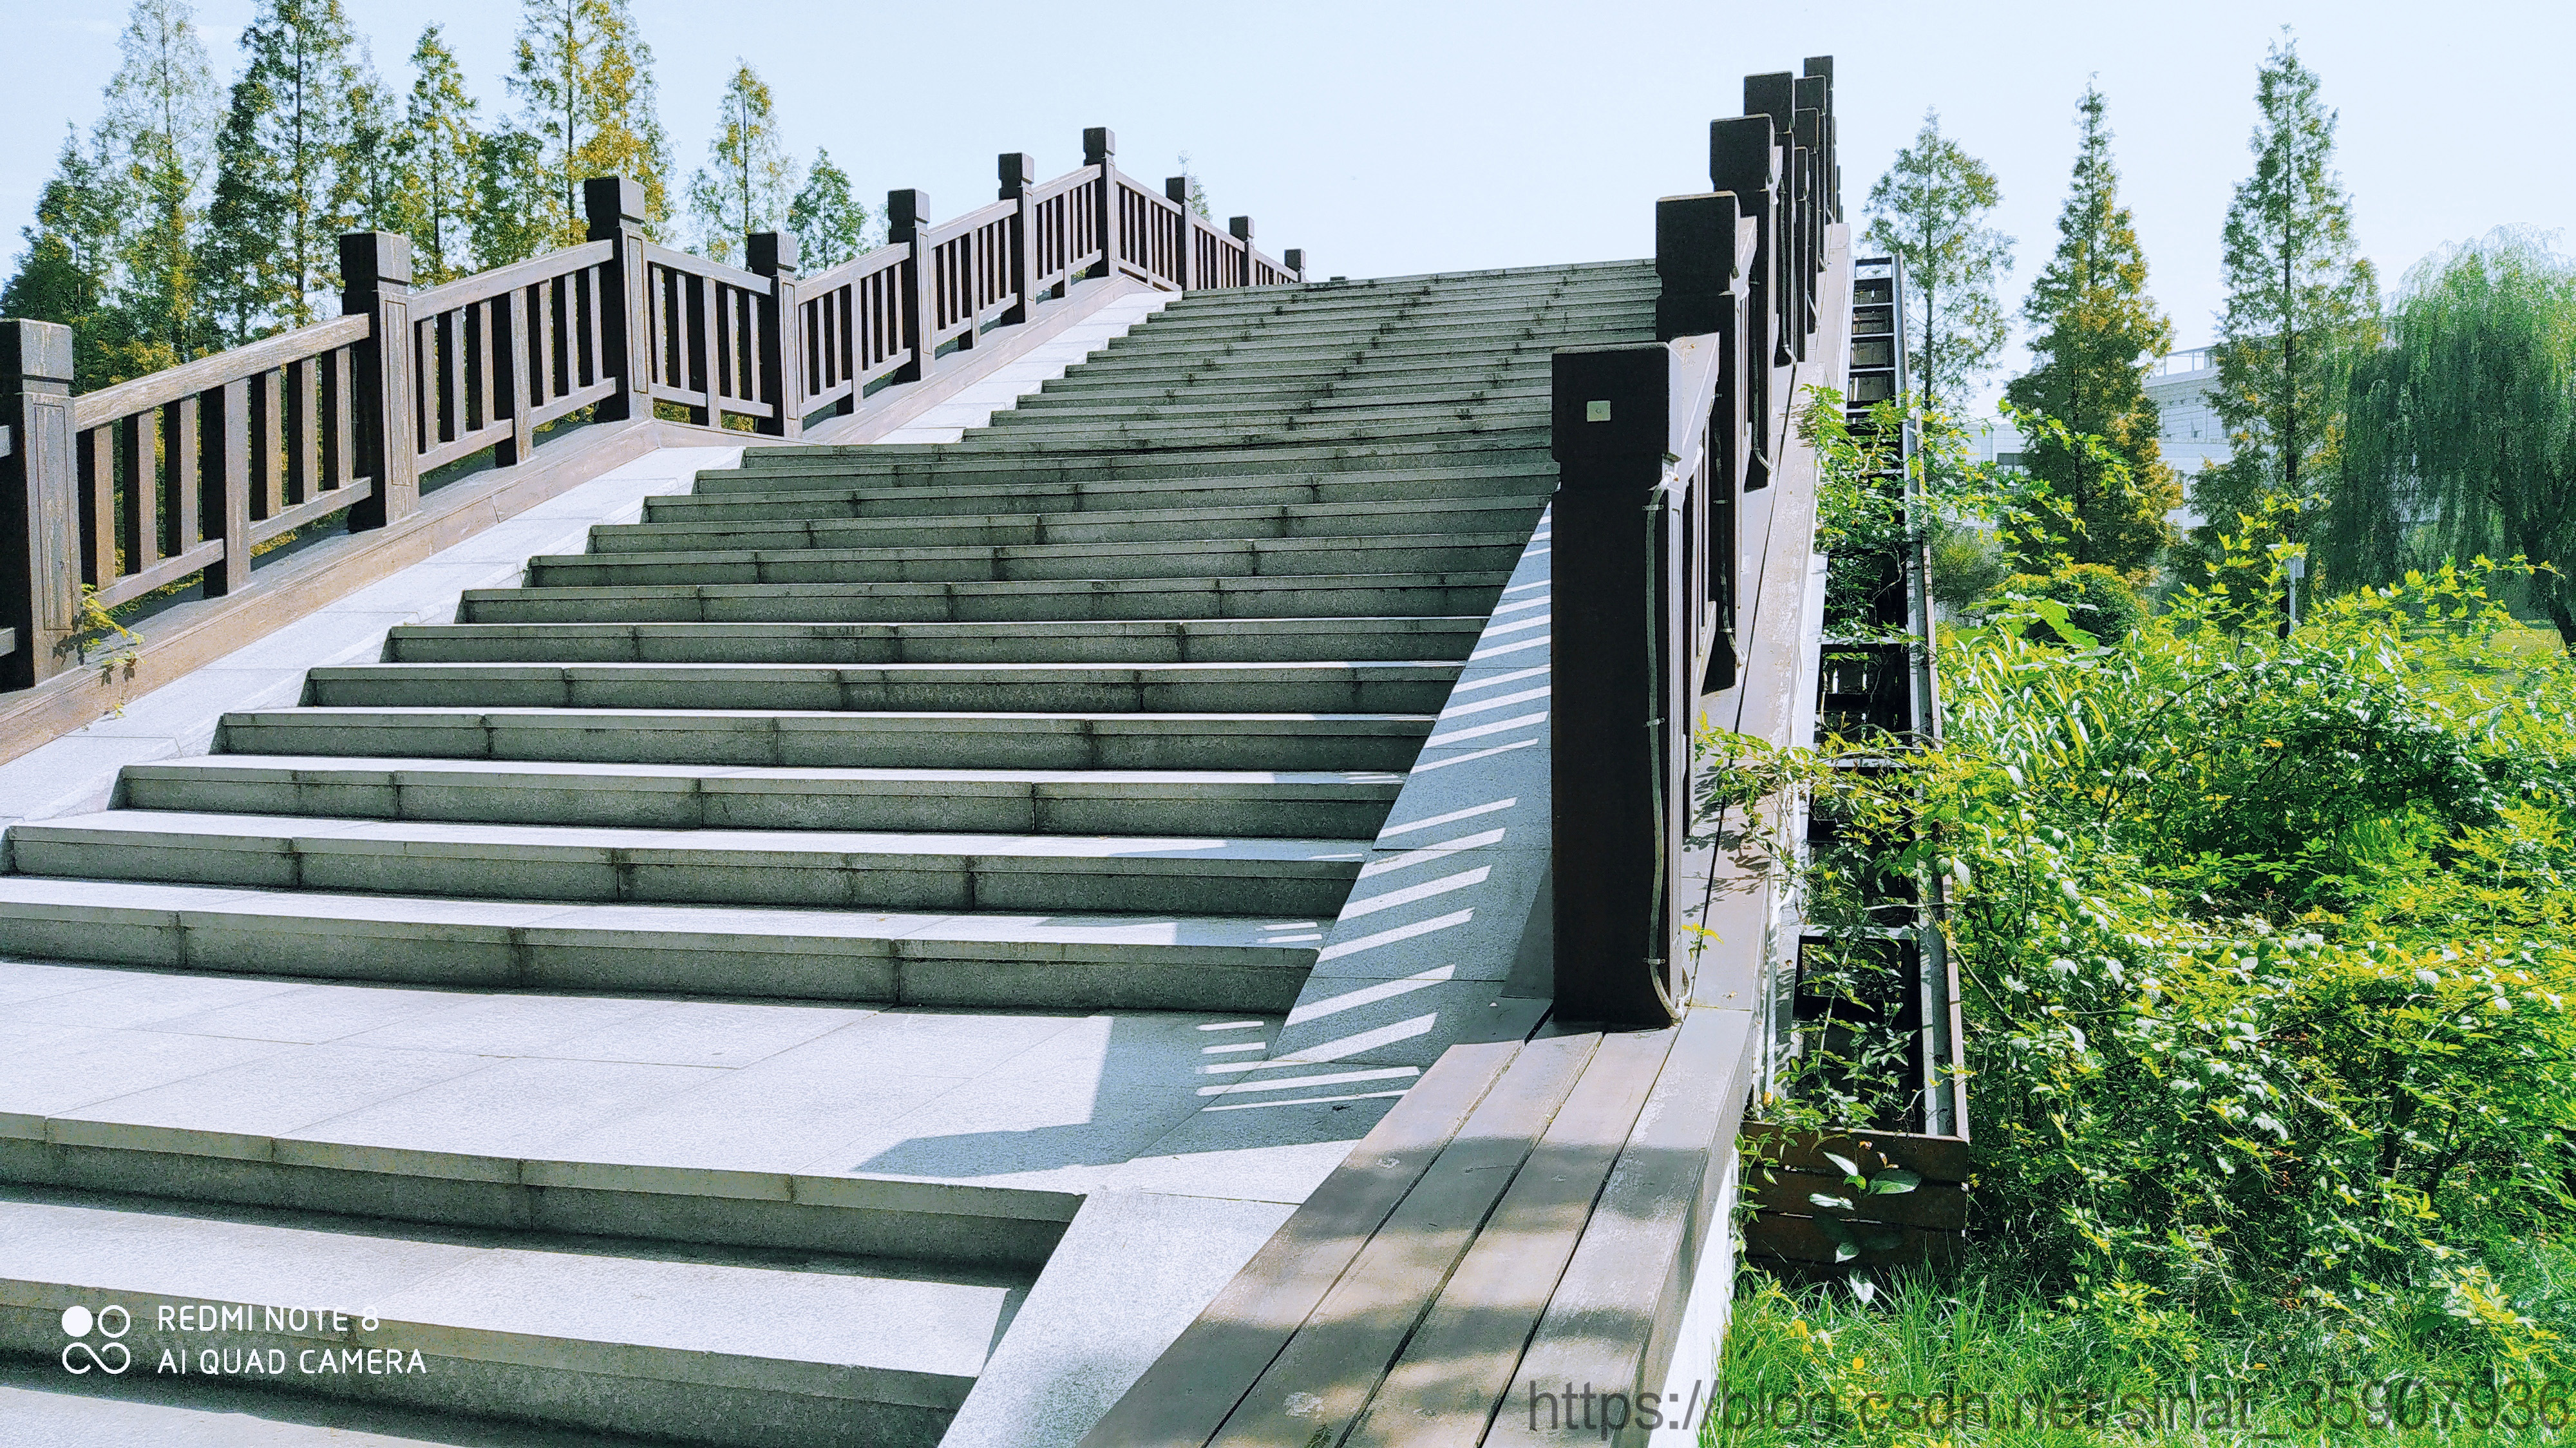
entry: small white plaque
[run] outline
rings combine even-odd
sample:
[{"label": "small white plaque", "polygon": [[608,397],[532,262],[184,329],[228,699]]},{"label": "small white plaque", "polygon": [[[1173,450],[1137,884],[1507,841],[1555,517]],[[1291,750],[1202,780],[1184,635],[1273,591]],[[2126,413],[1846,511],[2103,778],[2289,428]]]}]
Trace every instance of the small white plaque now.
[{"label": "small white plaque", "polygon": [[1607,400],[1593,400],[1586,403],[1586,421],[1592,423],[1611,421],[1611,402]]}]

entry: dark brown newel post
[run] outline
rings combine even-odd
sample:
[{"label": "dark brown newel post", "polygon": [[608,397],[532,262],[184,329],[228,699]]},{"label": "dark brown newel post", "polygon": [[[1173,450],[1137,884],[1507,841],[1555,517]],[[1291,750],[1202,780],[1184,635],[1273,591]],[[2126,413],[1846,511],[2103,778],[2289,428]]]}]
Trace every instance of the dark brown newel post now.
[{"label": "dark brown newel post", "polygon": [[1084,131],[1084,166],[1099,165],[1102,171],[1097,233],[1103,248],[1102,261],[1093,276],[1112,277],[1118,275],[1123,248],[1121,230],[1123,211],[1118,194],[1118,178],[1114,162],[1115,134],[1107,127],[1092,127]]},{"label": "dark brown newel post", "polygon": [[797,295],[798,242],[793,233],[759,232],[745,236],[748,270],[771,280],[771,293],[759,303],[761,347],[757,363],[760,370],[760,390],[777,409],[772,417],[755,421],[758,434],[788,438],[801,438],[804,399],[800,308]]},{"label": "dark brown newel post", "polygon": [[[381,527],[409,516],[418,508],[419,492],[409,300],[412,276],[410,241],[403,235],[381,231],[344,234],[339,243],[343,314],[371,317],[370,335],[356,349],[355,409],[360,447],[358,469],[374,480],[374,492],[349,510],[352,530]],[[247,558],[225,571],[227,585],[248,580]],[[241,533],[227,546],[248,549],[246,502]],[[522,368],[512,367],[514,386]]]},{"label": "dark brown newel post", "polygon": [[603,364],[617,375],[622,386],[596,405],[595,416],[601,420],[650,419],[654,414],[651,399],[650,337],[644,226],[647,197],[641,184],[616,175],[586,179],[583,190],[588,240],[612,242],[613,291],[601,297]]},{"label": "dark brown newel post", "polygon": [[1179,254],[1177,260],[1178,280],[1181,290],[1186,291],[1204,288],[1211,283],[1198,275],[1196,238],[1188,196],[1189,178],[1183,175],[1166,178],[1164,185],[1166,197],[1180,208],[1178,235]]},{"label": "dark brown newel post", "polygon": [[1229,220],[1229,232],[1236,239],[1241,259],[1241,270],[1237,279],[1223,284],[1241,286],[1251,286],[1253,278],[1252,268],[1254,224],[1250,216],[1236,216]]},{"label": "dark brown newel post", "polygon": [[1561,477],[1553,502],[1552,734],[1555,984],[1556,1013],[1563,1020],[1661,1026],[1669,1021],[1654,975],[1672,976],[1670,929],[1687,778],[1672,762],[1687,737],[1687,697],[1673,660],[1677,640],[1669,588],[1659,582],[1670,568],[1647,512],[1669,442],[1670,349],[1661,343],[1561,350],[1552,356],[1552,448]]},{"label": "dark brown newel post", "polygon": [[1036,254],[1033,246],[1034,208],[1028,189],[1037,178],[1035,161],[1029,153],[1001,153],[998,160],[999,199],[1018,202],[1010,223],[1008,268],[1014,301],[1001,320],[1006,326],[1026,323],[1035,313]]},{"label": "dark brown newel post", "polygon": [[1706,337],[1719,349],[1720,373],[1708,425],[1712,455],[1703,483],[1709,494],[1699,501],[1707,523],[1706,600],[1716,614],[1710,661],[1701,692],[1732,687],[1736,677],[1737,511],[1745,455],[1744,362],[1740,322],[1742,280],[1737,197],[1723,192],[1660,199],[1656,210],[1657,335],[1660,340]]},{"label": "dark brown newel post", "polygon": [[1305,279],[1305,254],[1302,248],[1290,248],[1282,253],[1282,263],[1286,270],[1301,282]]},{"label": "dark brown newel post", "polygon": [[924,190],[902,189],[888,192],[889,243],[907,243],[911,249],[904,263],[906,321],[903,330],[904,345],[910,349],[913,358],[892,376],[900,383],[927,379],[936,364],[936,324],[934,281],[936,261],[926,236],[929,204]]},{"label": "dark brown newel post", "polygon": [[35,320],[0,320],[0,426],[8,432],[8,447],[0,459],[0,625],[15,631],[15,648],[0,665],[8,688],[24,688],[60,672],[68,662],[66,644],[75,631],[79,582],[78,509],[72,435],[73,334],[67,326]]},{"label": "dark brown newel post", "polygon": [[1770,388],[1772,366],[1785,359],[1779,349],[1777,305],[1780,271],[1777,214],[1778,153],[1772,123],[1766,114],[1714,121],[1711,136],[1711,182],[1714,189],[1734,195],[1739,216],[1754,223],[1755,240],[1751,255],[1738,259],[1745,278],[1745,298],[1741,319],[1746,365],[1741,388],[1750,433],[1745,488],[1767,487],[1772,446]]}]

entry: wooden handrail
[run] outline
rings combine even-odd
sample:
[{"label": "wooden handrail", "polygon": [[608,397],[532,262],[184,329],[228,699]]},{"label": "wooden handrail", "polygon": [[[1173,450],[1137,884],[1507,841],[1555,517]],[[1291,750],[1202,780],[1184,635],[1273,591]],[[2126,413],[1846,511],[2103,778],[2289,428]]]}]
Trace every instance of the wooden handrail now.
[{"label": "wooden handrail", "polygon": [[[1000,200],[934,224],[919,192],[894,192],[888,210],[902,220],[889,244],[811,278],[797,276],[794,238],[767,232],[747,238],[751,265],[734,267],[648,240],[642,188],[615,176],[585,182],[586,242],[486,272],[414,290],[407,238],[379,232],[341,238],[342,316],[72,398],[68,332],[45,323],[0,321],[0,579],[12,579],[0,604],[0,688],[27,688],[68,665],[83,587],[107,607],[201,576],[209,596],[248,585],[253,545],[347,511],[351,528],[381,527],[417,510],[422,477],[486,454],[500,467],[525,461],[548,428],[585,415],[603,421],[649,416],[662,405],[710,426],[745,417],[764,435],[797,437],[808,415],[850,411],[870,389],[929,377],[943,351],[971,347],[990,328],[1022,322],[1081,278],[1124,275],[1172,290],[1296,280],[1299,258],[1274,263],[1251,249],[1247,222],[1214,242],[1234,261],[1215,269],[1131,251],[1154,242],[1147,226],[1126,242],[1125,208],[1162,226],[1185,212],[1116,171],[1108,130],[1088,132],[1084,165],[1042,181],[1022,153],[1004,155]],[[1194,219],[1181,233],[1195,245],[1209,228]]]},{"label": "wooden handrail", "polygon": [[369,321],[363,316],[343,316],[286,332],[247,345],[81,395],[73,400],[75,427],[87,429],[310,358],[365,338]]},{"label": "wooden handrail", "polygon": [[[1553,509],[1552,711],[1556,1008],[1568,1019],[1663,1025],[1689,993],[1680,888],[1687,833],[1691,730],[1702,696],[1738,684],[1740,643],[1756,625],[1739,534],[1749,498],[1764,499],[1778,437],[1776,366],[1805,356],[1827,223],[1836,217],[1830,131],[1816,119],[1830,99],[1829,76],[1748,78],[1748,118],[1714,123],[1711,192],[1657,203],[1657,342],[1562,350],[1553,357],[1551,429],[1560,482]],[[1764,679],[1764,688],[1798,688],[1796,680]]]}]

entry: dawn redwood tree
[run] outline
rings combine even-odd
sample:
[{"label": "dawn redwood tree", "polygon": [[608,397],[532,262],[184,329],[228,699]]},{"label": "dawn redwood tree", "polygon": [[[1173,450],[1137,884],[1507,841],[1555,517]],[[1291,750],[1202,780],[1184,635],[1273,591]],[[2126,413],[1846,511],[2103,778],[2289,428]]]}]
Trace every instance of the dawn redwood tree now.
[{"label": "dawn redwood tree", "polygon": [[340,0],[263,0],[240,39],[247,58],[216,143],[216,183],[208,213],[205,264],[209,302],[233,345],[336,313],[338,237],[356,225],[365,186],[352,124],[370,104],[367,92],[374,85]]},{"label": "dawn redwood tree", "polygon": [[1921,131],[1871,189],[1867,204],[1871,217],[1866,240],[1902,261],[1911,308],[1907,326],[1914,343],[1908,360],[1911,384],[1928,408],[1954,411],[1965,403],[1967,392],[1991,370],[2007,339],[2007,320],[1996,290],[2000,277],[2010,270],[2013,240],[1986,223],[2001,197],[1993,171],[1940,132],[1937,113],[1927,110]]},{"label": "dawn redwood tree", "polygon": [[723,95],[717,129],[709,144],[708,162],[694,173],[688,187],[689,208],[699,228],[702,253],[717,261],[739,264],[749,233],[782,229],[798,186],[797,168],[784,146],[771,91],[750,66],[739,59]]},{"label": "dawn redwood tree", "polygon": [[107,85],[99,131],[102,145],[120,172],[118,312],[120,325],[100,341],[121,353],[114,371],[130,376],[175,365],[199,354],[210,340],[200,304],[197,252],[206,179],[219,111],[218,90],[189,5],[183,0],[136,0],[119,40],[120,66]]},{"label": "dawn redwood tree", "polygon": [[2141,576],[2169,540],[2165,514],[2179,501],[2179,489],[2159,450],[2160,416],[2143,391],[2148,362],[2168,349],[2172,330],[2147,293],[2147,266],[2129,209],[2120,203],[2102,92],[2090,85],[2079,104],[2079,146],[2069,196],[2059,219],[2059,246],[2034,283],[2024,309],[2038,366],[2006,388],[2011,405],[2062,425],[2034,431],[2024,464],[2067,507],[2072,528],[2055,546],[2069,563],[2103,565],[2132,576]]},{"label": "dawn redwood tree", "polygon": [[849,261],[867,249],[867,231],[871,217],[866,207],[855,199],[850,178],[830,157],[827,150],[819,149],[813,163],[807,170],[805,183],[787,207],[788,228],[797,236],[801,270],[816,273]]},{"label": "dawn redwood tree", "polygon": [[2353,239],[2351,204],[2335,166],[2336,113],[2320,103],[2320,81],[2287,39],[2272,46],[2257,79],[2260,118],[2251,141],[2256,169],[2236,190],[2222,233],[2227,300],[2220,319],[2214,408],[2230,439],[2231,459],[2195,477],[2191,496],[2202,521],[2191,546],[2205,568],[2224,554],[2220,537],[2244,532],[2243,518],[2283,519],[2284,542],[2301,543],[2329,491],[2341,413],[2336,378],[2348,349],[2368,346],[2377,320],[2377,279]]},{"label": "dawn redwood tree", "polygon": [[[581,194],[584,179],[614,174],[638,182],[645,191],[647,234],[659,241],[670,214],[668,141],[659,118],[651,51],[624,0],[522,0],[521,28],[516,40],[509,89],[523,106],[518,131],[534,138],[545,184],[514,191],[514,204],[530,209],[534,245],[510,255],[486,253],[479,258],[487,267],[584,240],[587,233]],[[528,147],[500,146],[504,177],[524,170]],[[494,228],[495,239],[516,228]]]},{"label": "dawn redwood tree", "polygon": [[467,89],[460,67],[438,24],[424,27],[411,58],[416,76],[406,104],[402,157],[401,228],[412,240],[415,281],[424,285],[445,281],[471,270],[469,220],[477,205],[484,150],[483,139],[475,129],[477,103]]},{"label": "dawn redwood tree", "polygon": [[[2321,539],[2325,561],[2346,583],[2394,583],[2409,563],[2518,555],[2545,568],[2534,576],[2533,597],[2572,652],[2576,647],[2576,526],[2576,259],[2552,253],[2534,233],[2509,229],[2429,257],[2410,272],[2387,327],[2387,342],[2356,361],[2351,374],[2345,458]],[[2407,559],[2396,541],[2418,518],[2430,523],[2425,558]]]}]

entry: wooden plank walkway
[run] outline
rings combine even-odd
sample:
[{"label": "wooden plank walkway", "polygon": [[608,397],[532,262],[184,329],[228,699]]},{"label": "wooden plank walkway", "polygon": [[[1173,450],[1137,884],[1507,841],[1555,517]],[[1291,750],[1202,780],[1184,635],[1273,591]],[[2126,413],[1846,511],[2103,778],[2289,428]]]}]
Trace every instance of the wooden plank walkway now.
[{"label": "wooden plank walkway", "polygon": [[1089,1434],[1085,1448],[1312,1448],[1316,1445],[1495,1445],[1561,1440],[1543,1408],[1533,1420],[1511,1408],[1528,1386],[1557,1394],[1564,1383],[1654,1392],[1675,1352],[1675,1329],[1711,1232],[1727,1230],[1719,1201],[1751,1079],[1750,1012],[1696,1009],[1677,1025],[1657,1031],[1548,1030],[1530,1041],[1464,1045],[1449,1050]]}]

